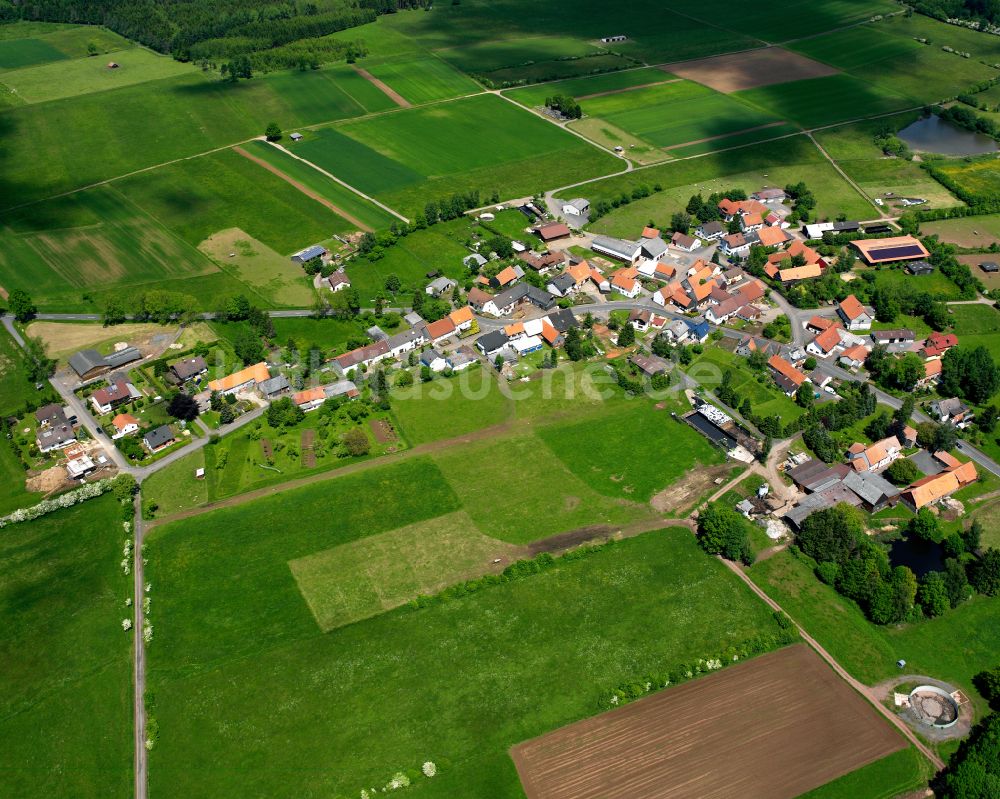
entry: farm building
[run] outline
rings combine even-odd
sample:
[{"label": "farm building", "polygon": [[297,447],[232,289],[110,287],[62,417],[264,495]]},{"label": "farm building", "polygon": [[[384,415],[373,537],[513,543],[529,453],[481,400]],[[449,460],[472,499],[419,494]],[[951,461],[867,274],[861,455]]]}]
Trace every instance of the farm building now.
[{"label": "farm building", "polygon": [[303,137],[302,133],[296,132],[290,133],[290,139],[294,142],[300,141]]},{"label": "farm building", "polygon": [[270,374],[266,363],[260,362],[237,372],[216,380],[210,381],[207,388],[211,391],[215,391],[225,394],[234,394],[242,390],[251,389],[257,384],[270,378]]},{"label": "farm building", "polygon": [[534,227],[534,233],[545,242],[547,242],[570,236],[571,232],[570,228],[564,223],[553,222]]},{"label": "farm building", "polygon": [[69,364],[82,380],[90,379],[108,368],[103,356],[93,349],[88,349],[77,352],[69,358]]},{"label": "farm building", "polygon": [[993,262],[984,262],[979,264],[979,269],[985,273],[996,273],[1000,272],[1000,264]]},{"label": "farm building", "polygon": [[912,236],[900,236],[891,238],[853,241],[852,245],[857,249],[861,256],[868,264],[873,265],[905,260],[916,260],[929,258],[929,253],[921,242]]},{"label": "farm building", "polygon": [[302,250],[292,255],[291,259],[293,263],[303,264],[316,259],[323,259],[327,257],[329,253],[325,248],[320,245],[313,245]]},{"label": "farm building", "polygon": [[329,287],[334,293],[350,287],[352,283],[344,271],[338,270],[329,275],[327,279],[327,283]]},{"label": "farm building", "polygon": [[605,236],[596,236],[591,243],[591,249],[596,252],[633,265],[641,255],[641,249],[639,244],[632,242]]},{"label": "farm building", "polygon": [[589,213],[590,207],[589,201],[583,198],[576,198],[567,202],[562,205],[562,214],[569,216],[583,216]]},{"label": "farm building", "polygon": [[288,392],[291,388],[289,381],[284,375],[279,374],[266,380],[260,381],[257,385],[257,390],[263,398],[270,400]]},{"label": "farm building", "polygon": [[170,373],[178,383],[182,383],[205,374],[208,370],[207,364],[204,358],[200,356],[196,356],[191,358],[180,361],[174,364],[170,368]]},{"label": "farm building", "polygon": [[928,275],[934,273],[934,266],[923,260],[908,262],[905,268],[906,272],[912,275]]}]

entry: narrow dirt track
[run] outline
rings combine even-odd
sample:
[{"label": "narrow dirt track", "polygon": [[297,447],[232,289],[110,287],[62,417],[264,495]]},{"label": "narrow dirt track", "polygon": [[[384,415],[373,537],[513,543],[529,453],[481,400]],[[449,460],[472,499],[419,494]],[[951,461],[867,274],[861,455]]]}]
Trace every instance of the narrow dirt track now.
[{"label": "narrow dirt track", "polygon": [[371,83],[402,108],[410,108],[412,104],[385,83],[377,78],[366,70],[360,67],[354,66],[354,70],[362,77]]},{"label": "narrow dirt track", "polygon": [[672,83],[682,82],[682,78],[674,78],[661,81],[656,81],[644,84],[599,92],[592,93],[587,95],[580,96],[574,99],[579,101],[620,94]]},{"label": "narrow dirt track", "polygon": [[246,158],[282,179],[307,196],[323,205],[355,226],[363,232],[373,232],[370,227],[303,184],[264,160],[252,154],[240,146],[235,146],[233,151]]},{"label": "narrow dirt track", "polygon": [[662,148],[667,151],[694,145],[713,141],[755,131],[777,127],[786,124],[784,121],[777,121],[722,134],[677,144]]}]

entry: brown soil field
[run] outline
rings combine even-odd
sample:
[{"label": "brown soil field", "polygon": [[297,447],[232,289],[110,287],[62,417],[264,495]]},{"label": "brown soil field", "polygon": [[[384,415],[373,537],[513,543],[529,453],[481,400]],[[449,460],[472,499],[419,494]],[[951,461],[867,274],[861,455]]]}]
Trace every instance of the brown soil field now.
[{"label": "brown soil field", "polygon": [[665,71],[702,84],[721,92],[725,93],[811,78],[822,77],[837,74],[838,70],[798,54],[776,47],[762,49],[671,64],[661,67]]},{"label": "brown soil field", "polygon": [[798,644],[739,664],[515,746],[511,753],[528,799],[732,799],[790,799],[906,747],[907,741],[805,644]]},{"label": "brown soil field", "polygon": [[988,262],[1000,263],[1000,254],[988,253],[977,253],[979,254],[960,255],[956,258],[962,263],[968,265],[973,275],[981,281],[989,289],[995,289],[1000,288],[1000,273],[985,273],[977,266],[981,263]]},{"label": "brown soil field", "polygon": [[713,487],[715,478],[724,478],[728,483],[733,464],[727,463],[705,468],[700,468],[687,473],[684,478],[653,496],[650,502],[655,511],[662,513],[675,512],[688,507],[698,500]]},{"label": "brown soil field", "polygon": [[379,420],[370,420],[369,425],[374,437],[378,443],[389,443],[397,441],[397,435],[391,424],[385,420],[377,419]]}]

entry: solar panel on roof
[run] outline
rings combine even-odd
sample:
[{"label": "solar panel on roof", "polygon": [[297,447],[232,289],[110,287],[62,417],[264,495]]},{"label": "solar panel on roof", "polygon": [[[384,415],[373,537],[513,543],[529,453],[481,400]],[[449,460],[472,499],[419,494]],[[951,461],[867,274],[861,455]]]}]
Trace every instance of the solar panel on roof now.
[{"label": "solar panel on roof", "polygon": [[869,252],[871,258],[881,260],[893,260],[910,257],[920,257],[924,254],[921,248],[916,245],[904,245],[877,249],[871,249]]}]

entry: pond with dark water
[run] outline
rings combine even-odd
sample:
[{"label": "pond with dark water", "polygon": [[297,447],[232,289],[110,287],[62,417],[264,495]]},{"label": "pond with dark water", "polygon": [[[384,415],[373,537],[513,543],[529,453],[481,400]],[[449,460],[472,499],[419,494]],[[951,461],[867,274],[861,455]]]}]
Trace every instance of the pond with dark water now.
[{"label": "pond with dark water", "polygon": [[899,132],[898,137],[914,150],[956,156],[966,156],[990,153],[1000,150],[1000,145],[993,139],[988,136],[963,129],[935,115],[917,120]]},{"label": "pond with dark water", "polygon": [[913,536],[909,536],[892,542],[889,547],[889,559],[892,566],[905,566],[911,569],[918,578],[932,571],[942,571],[944,567],[944,556],[942,546],[936,543],[927,542]]}]

